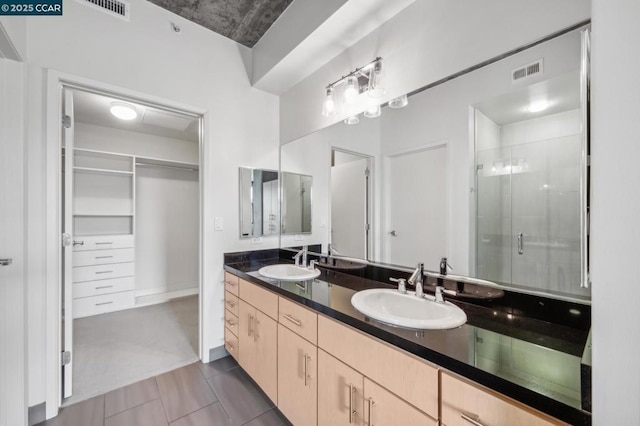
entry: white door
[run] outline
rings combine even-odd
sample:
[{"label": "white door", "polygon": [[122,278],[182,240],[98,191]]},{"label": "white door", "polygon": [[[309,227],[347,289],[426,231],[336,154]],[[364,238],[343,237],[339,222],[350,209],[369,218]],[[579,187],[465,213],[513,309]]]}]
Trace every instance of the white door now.
[{"label": "white door", "polygon": [[446,144],[431,148],[390,157],[388,161],[388,179],[387,195],[389,200],[387,228],[385,236],[387,240],[387,263],[410,266],[423,261],[426,269],[438,271],[440,258],[447,256],[447,238],[449,193],[448,182],[448,157]]},{"label": "white door", "polygon": [[72,394],[73,364],[73,355],[72,351],[73,345],[72,281],[73,222],[73,163],[74,132],[73,95],[70,90],[64,88],[63,104],[62,109],[63,113],[62,136],[65,154],[63,158],[63,216],[62,230],[63,234],[62,265],[63,288],[61,320],[63,361],[62,372],[62,392],[63,398],[69,398]]},{"label": "white door", "polygon": [[0,59],[0,426],[23,425],[27,423],[26,378],[26,328],[25,283],[24,270],[25,266],[24,227],[24,183],[23,166],[24,162],[23,105],[23,64],[5,59]]},{"label": "white door", "polygon": [[331,243],[340,255],[367,259],[367,215],[367,179],[368,161],[365,157],[357,160],[335,165],[331,168]]}]

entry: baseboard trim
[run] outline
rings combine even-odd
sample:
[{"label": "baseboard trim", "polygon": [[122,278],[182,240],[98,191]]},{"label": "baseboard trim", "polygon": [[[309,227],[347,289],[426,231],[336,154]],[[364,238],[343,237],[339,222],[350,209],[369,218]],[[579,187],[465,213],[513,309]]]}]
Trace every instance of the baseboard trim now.
[{"label": "baseboard trim", "polygon": [[209,351],[209,358],[210,362],[223,358],[229,355],[228,351],[225,349],[224,345],[215,348],[211,348]]},{"label": "baseboard trim", "polygon": [[135,301],[135,307],[139,307],[152,305],[166,302],[170,300],[199,294],[199,287],[191,288],[158,293],[146,291],[136,292]]},{"label": "baseboard trim", "polygon": [[33,426],[42,422],[46,421],[46,401],[41,403],[30,407],[28,407],[28,425]]}]

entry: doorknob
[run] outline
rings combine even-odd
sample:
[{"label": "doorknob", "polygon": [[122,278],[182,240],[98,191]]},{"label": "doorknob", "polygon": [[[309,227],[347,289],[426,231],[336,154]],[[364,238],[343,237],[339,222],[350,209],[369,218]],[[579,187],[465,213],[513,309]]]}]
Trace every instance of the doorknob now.
[{"label": "doorknob", "polygon": [[390,235],[395,237],[396,235],[397,237],[397,231],[395,230],[393,230],[389,232]]},{"label": "doorknob", "polygon": [[7,266],[12,264],[12,259],[10,258],[3,258],[5,259],[0,259],[0,266]]}]

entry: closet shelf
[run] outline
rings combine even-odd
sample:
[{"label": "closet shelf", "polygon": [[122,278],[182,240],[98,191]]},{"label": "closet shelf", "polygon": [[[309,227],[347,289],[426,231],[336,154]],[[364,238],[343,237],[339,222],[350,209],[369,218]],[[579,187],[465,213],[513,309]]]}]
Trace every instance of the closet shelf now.
[{"label": "closet shelf", "polygon": [[74,172],[91,173],[98,174],[119,175],[130,176],[134,175],[132,171],[127,171],[107,169],[94,168],[82,167],[74,167]]}]

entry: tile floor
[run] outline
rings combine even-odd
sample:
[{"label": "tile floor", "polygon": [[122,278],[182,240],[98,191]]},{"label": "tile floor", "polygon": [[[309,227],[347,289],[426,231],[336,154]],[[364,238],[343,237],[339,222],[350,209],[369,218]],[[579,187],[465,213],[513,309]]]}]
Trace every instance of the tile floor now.
[{"label": "tile floor", "polygon": [[58,416],[40,424],[47,426],[158,426],[164,425],[179,426],[291,426],[266,396],[230,356],[206,364],[195,363],[133,384],[67,407],[63,408]]}]

